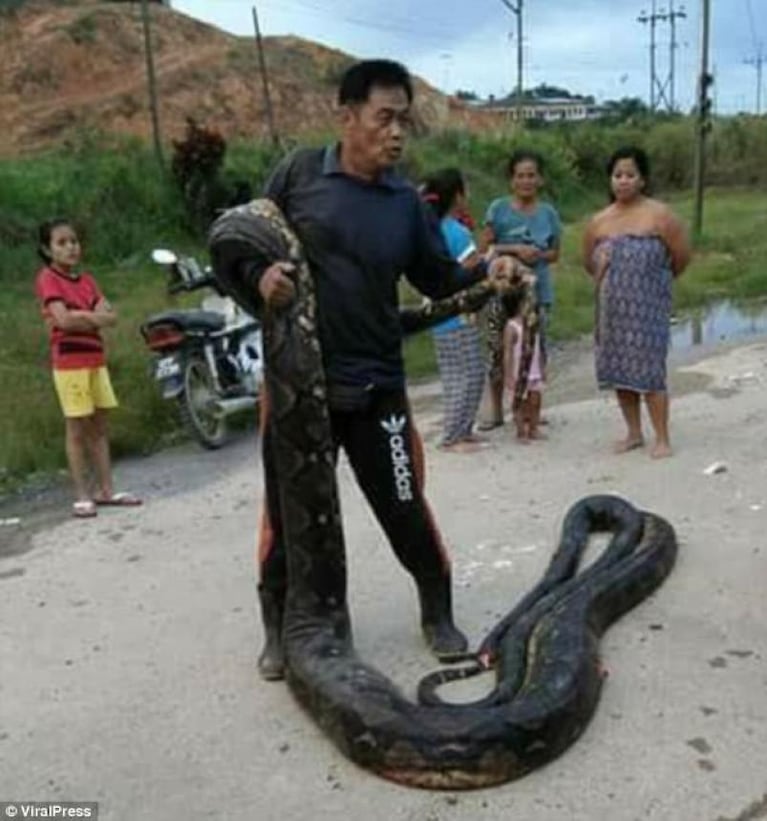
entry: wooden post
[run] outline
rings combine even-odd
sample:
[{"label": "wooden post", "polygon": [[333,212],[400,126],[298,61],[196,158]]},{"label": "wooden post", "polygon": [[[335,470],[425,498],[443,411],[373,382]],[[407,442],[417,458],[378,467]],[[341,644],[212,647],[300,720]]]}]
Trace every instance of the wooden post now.
[{"label": "wooden post", "polygon": [[275,146],[279,146],[280,142],[275,123],[269,88],[267,70],[256,6],[252,6],[252,10],[259,64],[266,110],[267,124],[271,140]]},{"label": "wooden post", "polygon": [[160,136],[158,108],[152,46],[151,38],[149,9],[147,0],[142,0],[141,5],[145,47],[146,64],[150,109],[152,125],[154,146],[158,162],[161,168],[164,169],[164,161]]}]

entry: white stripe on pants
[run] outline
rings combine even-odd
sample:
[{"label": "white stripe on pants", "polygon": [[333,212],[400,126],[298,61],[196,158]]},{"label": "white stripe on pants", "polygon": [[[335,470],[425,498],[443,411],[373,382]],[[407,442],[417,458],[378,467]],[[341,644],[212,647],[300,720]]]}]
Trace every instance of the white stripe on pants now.
[{"label": "white stripe on pants", "polygon": [[446,445],[462,440],[471,434],[481,398],[484,379],[484,364],[482,359],[479,330],[472,324],[433,335],[439,371],[443,386],[444,432],[442,443]]}]

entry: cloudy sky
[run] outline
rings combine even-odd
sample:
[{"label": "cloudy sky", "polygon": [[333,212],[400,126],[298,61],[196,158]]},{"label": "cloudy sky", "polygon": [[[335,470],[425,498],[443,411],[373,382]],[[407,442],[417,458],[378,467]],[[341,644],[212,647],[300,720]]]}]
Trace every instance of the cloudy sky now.
[{"label": "cloudy sky", "polygon": [[[263,35],[295,34],[362,57],[390,57],[398,60],[442,90],[469,89],[482,96],[507,94],[516,84],[516,40],[510,37],[516,18],[500,0],[323,0],[258,0],[257,5]],[[544,82],[567,88],[573,93],[592,94],[600,100],[628,96],[649,97],[649,27],[637,21],[642,12],[651,10],[653,0],[524,0],[524,30],[525,88]],[[756,69],[743,61],[756,56],[761,48],[767,56],[767,2],[763,0],[712,0],[711,62],[716,72],[715,104],[719,113],[756,110]],[[684,110],[693,106],[699,54],[701,0],[675,1],[676,10],[684,9],[688,17],[677,20],[676,101]],[[173,8],[237,34],[253,34],[252,0],[172,0]],[[669,23],[657,24],[658,68],[662,81],[668,76],[670,35]],[[762,93],[762,113],[767,109],[767,76]],[[656,0],[658,10],[669,8],[669,0]]]}]

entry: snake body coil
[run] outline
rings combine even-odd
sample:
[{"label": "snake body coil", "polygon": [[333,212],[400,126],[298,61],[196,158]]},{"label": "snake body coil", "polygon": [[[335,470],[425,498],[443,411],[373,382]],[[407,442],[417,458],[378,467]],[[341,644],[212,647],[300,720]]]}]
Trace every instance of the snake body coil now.
[{"label": "snake body coil", "polygon": [[[613,496],[591,496],[578,501],[565,516],[561,541],[541,582],[498,624],[481,645],[474,671],[489,664],[495,671],[497,685],[489,695],[470,704],[444,704],[436,694],[437,685],[451,677],[451,673],[429,675],[420,685],[420,704],[407,700],[387,677],[360,660],[354,651],[347,611],[345,554],[312,278],[296,238],[273,203],[259,200],[227,212],[214,223],[209,240],[214,269],[223,287],[251,312],[258,312],[253,286],[242,278],[243,259],[290,260],[296,264],[298,298],[288,310],[264,313],[266,371],[288,565],[288,586],[283,633],[289,687],[340,749],[354,762],[391,780],[418,787],[454,789],[482,787],[517,778],[557,756],[583,732],[597,705],[603,677],[598,654],[598,639],[609,624],[650,594],[671,571],[678,547],[670,524]],[[579,573],[577,565],[593,531],[612,531],[610,543],[598,560]],[[466,296],[454,298],[455,310],[465,310]]]}]

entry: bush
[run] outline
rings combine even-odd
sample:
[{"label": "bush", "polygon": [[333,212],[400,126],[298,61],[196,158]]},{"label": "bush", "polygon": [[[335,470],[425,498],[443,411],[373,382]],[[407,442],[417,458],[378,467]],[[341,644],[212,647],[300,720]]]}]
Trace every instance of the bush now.
[{"label": "bush", "polygon": [[223,164],[227,146],[226,142],[218,131],[198,125],[194,119],[189,117],[187,121],[186,134],[183,140],[173,141],[172,173],[181,191],[189,215],[193,224],[201,228],[207,225],[214,217],[217,209],[224,206],[226,197],[219,175]]},{"label": "bush", "polygon": [[93,44],[96,41],[98,25],[94,15],[84,15],[78,18],[67,27],[67,33],[74,43],[81,45]]}]

